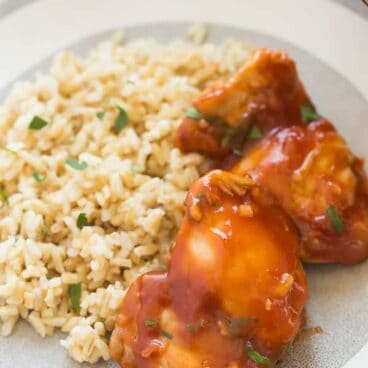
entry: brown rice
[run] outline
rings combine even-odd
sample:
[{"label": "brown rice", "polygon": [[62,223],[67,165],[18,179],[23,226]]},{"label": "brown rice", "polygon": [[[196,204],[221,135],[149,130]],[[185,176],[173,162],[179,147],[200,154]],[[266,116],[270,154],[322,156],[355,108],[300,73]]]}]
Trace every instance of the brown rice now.
[{"label": "brown rice", "polygon": [[[173,145],[173,134],[186,108],[199,91],[214,81],[229,76],[246,58],[247,46],[230,40],[219,46],[180,41],[162,45],[150,40],[138,40],[124,45],[116,38],[98,46],[85,60],[65,51],[57,57],[48,75],[37,75],[33,83],[17,83],[0,110],[0,185],[3,197],[0,206],[0,331],[3,336],[10,335],[18,319],[26,319],[42,337],[52,335],[57,328],[68,334],[61,343],[75,360],[94,363],[100,358],[109,359],[107,341],[126,289],[141,273],[164,267],[183,216],[183,203],[188,187],[205,170],[206,162],[199,154],[182,155]],[[79,312],[72,312],[68,291],[70,284],[81,283],[82,289]],[[112,130],[118,111],[116,105],[126,110],[129,120],[127,127],[118,134]],[[28,130],[28,124],[36,114],[50,123],[39,131]],[[89,165],[80,172],[67,165],[66,160],[71,157]],[[205,39],[206,31],[199,27],[191,32],[197,43]],[[90,225],[79,229],[76,223],[79,213],[85,213]],[[39,182],[31,175],[36,172],[45,180]],[[98,111],[105,113],[102,119],[95,116]]]}]

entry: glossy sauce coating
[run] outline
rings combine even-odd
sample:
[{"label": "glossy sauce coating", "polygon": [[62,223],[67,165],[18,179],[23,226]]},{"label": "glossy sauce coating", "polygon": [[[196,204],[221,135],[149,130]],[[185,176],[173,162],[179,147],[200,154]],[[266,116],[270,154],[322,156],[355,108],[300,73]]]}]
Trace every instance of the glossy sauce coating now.
[{"label": "glossy sauce coating", "polygon": [[[302,236],[302,256],[305,261],[316,263],[336,262],[350,264],[360,262],[368,257],[368,185],[366,176],[363,169],[363,161],[354,156],[343,139],[336,131],[332,124],[325,120],[317,122],[286,128],[273,135],[266,137],[252,148],[245,151],[243,156],[238,163],[229,169],[233,172],[242,175],[250,174],[260,186],[270,192],[297,224]],[[340,235],[335,229],[327,212],[329,207],[333,207],[339,217],[343,221],[344,229]]]},{"label": "glossy sauce coating", "polygon": [[245,176],[241,178],[223,171],[213,171],[197,181],[188,193],[186,203],[186,215],[178,235],[167,273],[151,273],[141,276],[130,288],[123,303],[110,344],[111,356],[124,367],[154,368],[159,367],[257,368],[266,366],[249,358],[249,351],[255,351],[273,362],[280,358],[287,344],[293,341],[300,327],[301,317],[307,294],[305,276],[299,260],[299,236],[293,224],[285,214]]},{"label": "glossy sauce coating", "polygon": [[[224,87],[218,86],[198,97],[194,104],[203,115],[210,115],[213,122],[194,121],[185,117],[177,132],[177,145],[184,152],[200,152],[216,159],[214,167],[232,171],[241,175],[250,173],[260,186],[268,191],[297,224],[302,237],[302,256],[304,261],[315,263],[326,263],[333,262],[352,264],[365,260],[368,256],[368,216],[367,179],[364,172],[363,161],[355,157],[332,125],[315,114],[312,119],[303,117],[302,106],[312,106],[298,77],[294,63],[284,54],[263,49],[255,52],[248,62]],[[242,116],[252,116],[251,124],[256,125],[260,131],[262,139],[250,139],[246,136],[248,129],[235,129],[226,146],[221,143],[229,127],[240,123]],[[336,231],[327,212],[332,209],[343,224],[343,231]],[[214,118],[217,113],[223,125],[219,124]],[[249,129],[249,120],[242,123]],[[322,121],[308,123],[314,119]],[[220,130],[225,125],[226,129]]]},{"label": "glossy sauce coating", "polygon": [[[251,126],[257,125],[264,135],[276,127],[293,125],[296,121],[301,121],[300,105],[311,103],[299,79],[295,64],[285,53],[272,51],[267,49],[258,49],[252,53],[245,65],[225,85],[216,85],[202,93],[193,103],[199,112],[203,115],[204,119],[197,120],[186,118],[178,129],[176,139],[177,145],[184,152],[200,152],[216,158],[220,158],[229,153],[234,146],[243,143],[239,140],[239,136],[245,137]],[[226,143],[223,139],[224,134],[233,133]]]}]

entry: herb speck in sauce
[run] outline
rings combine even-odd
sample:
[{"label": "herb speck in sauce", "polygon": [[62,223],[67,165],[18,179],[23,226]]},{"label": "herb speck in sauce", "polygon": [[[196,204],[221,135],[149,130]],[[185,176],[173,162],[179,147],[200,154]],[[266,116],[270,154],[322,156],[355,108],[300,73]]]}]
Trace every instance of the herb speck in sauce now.
[{"label": "herb speck in sauce", "polygon": [[345,228],[345,224],[343,220],[339,215],[335,209],[335,208],[331,206],[329,207],[328,207],[326,212],[331,222],[332,226],[338,235],[340,235],[344,232]]},{"label": "herb speck in sauce", "polygon": [[256,363],[264,365],[269,366],[273,365],[273,362],[268,358],[262,355],[248,346],[246,344],[244,347],[245,352],[249,358],[251,360]]},{"label": "herb speck in sauce", "polygon": [[247,136],[247,139],[254,140],[262,138],[262,134],[258,126],[254,125],[251,129]]},{"label": "herb speck in sauce", "polygon": [[321,119],[321,116],[317,113],[315,108],[313,105],[309,104],[305,104],[300,107],[300,112],[302,117],[302,121],[306,123],[312,121],[317,121]]},{"label": "herb speck in sauce", "polygon": [[153,327],[157,326],[157,322],[156,321],[152,319],[147,318],[145,319],[144,320],[144,325],[147,327]]},{"label": "herb speck in sauce", "polygon": [[290,341],[286,343],[284,351],[286,352],[284,353],[290,354],[293,350],[293,346],[291,342]]},{"label": "herb speck in sauce", "polygon": [[191,119],[196,120],[200,120],[204,118],[203,114],[198,111],[195,107],[189,107],[185,112],[185,116]]},{"label": "herb speck in sauce", "polygon": [[187,331],[191,334],[195,334],[197,331],[196,327],[194,325],[190,324],[188,325],[187,326]]},{"label": "herb speck in sauce", "polygon": [[161,328],[160,330],[162,335],[167,338],[171,340],[172,338],[173,340],[173,335],[167,331]]}]

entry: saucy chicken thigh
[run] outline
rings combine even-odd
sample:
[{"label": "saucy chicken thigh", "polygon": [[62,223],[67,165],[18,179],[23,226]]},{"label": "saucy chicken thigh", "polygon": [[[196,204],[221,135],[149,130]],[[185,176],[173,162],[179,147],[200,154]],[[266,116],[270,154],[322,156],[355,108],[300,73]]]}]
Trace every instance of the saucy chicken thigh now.
[{"label": "saucy chicken thigh", "polygon": [[241,70],[227,83],[219,83],[205,91],[193,103],[177,132],[176,144],[184,152],[199,152],[214,159],[214,167],[224,169],[212,171],[194,183],[187,195],[185,217],[177,237],[167,272],[154,272],[143,275],[132,284],[123,302],[110,343],[111,356],[124,368],[258,368],[274,365],[293,342],[300,328],[307,295],[307,287],[301,260],[314,263],[336,262],[350,264],[360,262],[368,257],[368,184],[362,161],[353,154],[331,123],[318,114],[299,80],[294,62],[284,53],[261,49],[254,52]]},{"label": "saucy chicken thigh", "polygon": [[259,185],[273,195],[298,226],[302,239],[302,256],[305,261],[313,263],[337,262],[347,264],[357,263],[367,258],[368,254],[368,188],[367,179],[363,169],[363,161],[353,155],[345,142],[328,121],[323,120],[284,129],[262,140],[244,153],[243,157],[233,166],[229,168],[232,172],[242,175],[250,174]]},{"label": "saucy chicken thigh", "polygon": [[261,49],[253,53],[250,59],[228,84],[215,86],[194,100],[194,107],[188,110],[190,118],[185,118],[177,132],[177,145],[185,152],[202,152],[217,160],[215,166],[242,175],[250,174],[261,187],[268,191],[297,224],[302,237],[301,252],[304,261],[314,263],[336,262],[350,264],[360,262],[368,257],[368,184],[361,159],[356,158],[331,123],[323,119],[315,110],[298,78],[295,65],[285,54]]},{"label": "saucy chicken thigh", "polygon": [[252,126],[258,126],[262,135],[281,126],[289,126],[302,119],[300,108],[303,105],[308,106],[310,101],[298,76],[295,64],[285,53],[272,51],[267,49],[260,49],[253,52],[245,64],[228,83],[215,85],[202,93],[193,103],[194,108],[189,109],[186,114],[186,118],[177,131],[176,145],[184,152],[199,152],[216,158],[220,158],[232,152],[233,148],[241,145],[248,132]]},{"label": "saucy chicken thigh", "polygon": [[255,368],[274,364],[293,341],[298,332],[307,295],[305,275],[300,262],[298,232],[286,214],[245,175],[241,176],[217,170],[211,172],[194,183],[187,195],[185,218],[178,234],[167,273],[148,273],[136,280],[127,293],[110,342],[110,354],[123,367],[157,368],[202,367],[217,368]]}]

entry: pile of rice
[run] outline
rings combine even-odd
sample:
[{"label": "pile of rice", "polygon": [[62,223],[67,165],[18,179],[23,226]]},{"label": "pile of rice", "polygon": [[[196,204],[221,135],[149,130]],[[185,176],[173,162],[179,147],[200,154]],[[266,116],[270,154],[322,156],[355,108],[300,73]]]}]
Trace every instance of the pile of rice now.
[{"label": "pile of rice", "polygon": [[[173,144],[174,133],[186,109],[202,89],[216,80],[226,78],[244,62],[247,54],[247,45],[229,40],[221,45],[199,44],[205,35],[202,29],[193,30],[196,42],[176,41],[168,45],[161,45],[151,40],[139,40],[123,45],[118,36],[100,45],[84,60],[66,51],[57,57],[48,75],[37,75],[34,82],[16,84],[0,111],[0,331],[3,336],[9,336],[19,318],[27,320],[42,337],[52,335],[57,328],[66,333],[66,338],[60,342],[75,360],[94,363],[101,358],[109,360],[108,339],[127,288],[143,272],[164,268],[184,213],[184,200],[190,184],[200,176],[208,163],[198,154],[183,155]],[[80,308],[73,313],[69,292],[71,284],[81,284]],[[117,106],[126,110],[129,124],[118,134],[113,129],[119,111]],[[30,130],[29,125],[34,116],[42,117],[49,124],[40,130]],[[76,170],[65,163],[70,158],[89,164],[84,170]],[[80,213],[86,214],[89,224],[81,229],[76,225]],[[35,179],[34,173],[39,174],[40,182]]]}]

